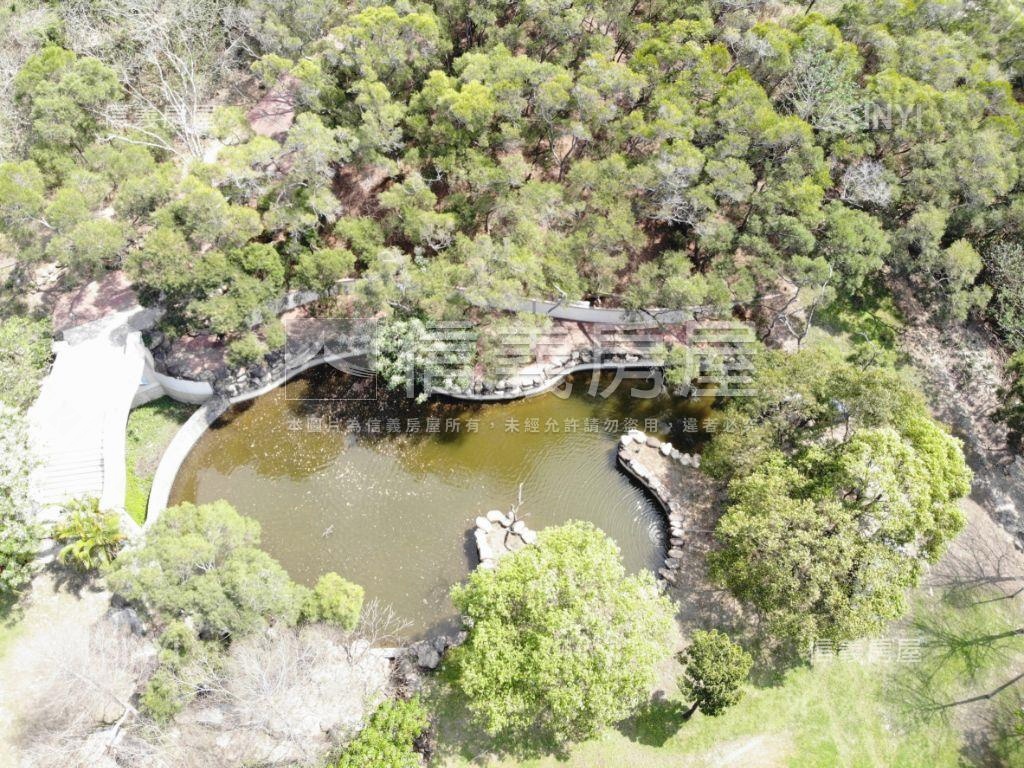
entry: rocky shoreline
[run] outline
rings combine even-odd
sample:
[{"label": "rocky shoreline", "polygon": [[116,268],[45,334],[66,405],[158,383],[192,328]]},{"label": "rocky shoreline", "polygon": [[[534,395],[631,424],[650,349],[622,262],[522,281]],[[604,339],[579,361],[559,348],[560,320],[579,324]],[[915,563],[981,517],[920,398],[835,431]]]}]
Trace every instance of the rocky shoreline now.
[{"label": "rocky shoreline", "polygon": [[491,510],[484,516],[478,516],[475,521],[474,537],[480,561],[479,567],[485,569],[494,569],[499,559],[537,541],[537,534],[522,521],[517,518],[514,512],[507,514],[497,510]]},{"label": "rocky shoreline", "polygon": [[461,399],[481,401],[498,401],[522,398],[538,394],[557,386],[565,377],[574,373],[604,369],[627,368],[656,368],[661,366],[657,361],[638,353],[621,351],[611,352],[596,352],[590,348],[583,348],[550,358],[547,362],[536,362],[523,368],[514,376],[496,381],[482,379],[476,380],[464,387],[432,388],[431,394]]},{"label": "rocky shoreline", "polygon": [[669,544],[664,564],[658,571],[659,580],[675,585],[679,577],[679,570],[686,542],[685,509],[681,501],[680,487],[686,482],[687,470],[699,469],[701,460],[700,454],[691,454],[678,451],[670,442],[662,441],[639,430],[632,430],[620,438],[617,455],[620,468],[635,479],[649,491],[666,513],[669,530]]},{"label": "rocky shoreline", "polygon": [[[639,430],[631,430],[620,438],[617,449],[617,457],[620,468],[639,482],[658,502],[667,516],[669,539],[665,560],[658,572],[659,581],[674,585],[678,580],[687,534],[682,490],[690,479],[685,476],[691,471],[700,469],[701,454],[681,452],[668,441],[662,441]],[[498,510],[492,510],[476,518],[473,534],[480,561],[479,568],[493,569],[501,558],[537,541],[537,534],[512,512],[507,514]]]}]

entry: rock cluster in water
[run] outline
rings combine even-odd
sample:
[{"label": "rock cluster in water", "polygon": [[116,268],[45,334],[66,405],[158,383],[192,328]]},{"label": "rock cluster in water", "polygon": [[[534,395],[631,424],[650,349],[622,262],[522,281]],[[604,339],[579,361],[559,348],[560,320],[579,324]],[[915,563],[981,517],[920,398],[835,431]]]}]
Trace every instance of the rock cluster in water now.
[{"label": "rock cluster in water", "polygon": [[683,506],[668,486],[675,478],[676,466],[700,468],[701,455],[680,452],[669,442],[652,437],[639,430],[632,430],[620,438],[618,457],[621,466],[647,488],[667,512],[670,536],[669,547],[663,567],[657,571],[661,579],[672,584],[676,583],[685,545],[684,510]]},{"label": "rock cluster in water", "polygon": [[[523,522],[498,510],[491,510],[484,516],[476,517],[474,535],[480,559],[480,568],[493,569],[502,556],[536,542],[538,535]],[[423,669],[435,669],[441,662],[446,651],[464,642],[467,637],[467,632],[463,631],[453,637],[440,635],[430,640],[424,640],[413,644],[404,650],[404,659],[416,667]]]},{"label": "rock cluster in water", "polygon": [[505,555],[518,550],[525,546],[536,542],[538,535],[521,520],[515,519],[515,515],[507,515],[499,510],[491,510],[484,516],[477,517],[475,521],[474,537],[480,560],[480,567],[486,569],[494,568],[498,560]]}]

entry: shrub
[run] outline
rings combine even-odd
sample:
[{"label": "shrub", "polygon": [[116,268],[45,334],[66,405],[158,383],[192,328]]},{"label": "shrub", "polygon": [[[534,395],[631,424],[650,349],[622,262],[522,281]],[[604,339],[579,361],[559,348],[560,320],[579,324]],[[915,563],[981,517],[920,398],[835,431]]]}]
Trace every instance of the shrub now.
[{"label": "shrub", "polygon": [[263,327],[263,333],[266,344],[270,350],[278,350],[285,346],[287,339],[287,332],[284,325],[279,318],[275,317],[267,321]]},{"label": "shrub", "polygon": [[684,672],[679,681],[680,688],[692,703],[688,716],[698,709],[708,715],[717,716],[739,701],[742,695],[741,686],[749,674],[753,661],[750,655],[723,633],[716,630],[694,632],[691,645],[680,656],[680,661],[684,666]]},{"label": "shrub", "polygon": [[1010,357],[1005,368],[1005,374],[1009,384],[998,392],[1001,402],[999,407],[993,416],[1007,426],[1007,442],[1013,450],[1019,453],[1024,449],[1024,348]]},{"label": "shrub", "polygon": [[1024,350],[1024,247],[1019,243],[998,243],[986,253],[986,268],[989,274],[989,282],[994,288],[993,298],[988,309],[989,315],[1013,350]]},{"label": "shrub", "polygon": [[25,416],[0,400],[0,600],[24,585],[31,577],[32,565],[38,550],[40,534],[39,528],[30,521],[29,477],[33,466]]},{"label": "shrub", "polygon": [[204,677],[204,667],[217,666],[224,650],[214,643],[205,643],[199,639],[194,629],[184,621],[174,620],[168,624],[158,639],[159,651],[159,666],[150,677],[140,697],[143,711],[158,723],[167,723],[193,699]]},{"label": "shrub", "polygon": [[186,503],[165,510],[148,535],[144,546],[124,552],[115,562],[109,577],[110,588],[125,598],[142,606],[162,621],[191,618],[200,637],[225,639],[261,628],[274,620],[293,625],[298,619],[302,592],[275,559],[259,549],[260,527],[256,521],[241,516],[225,500],[199,506]]},{"label": "shrub", "polygon": [[54,538],[60,542],[67,542],[58,555],[61,562],[70,563],[82,570],[92,570],[109,564],[113,561],[125,538],[121,530],[118,513],[107,511],[100,511],[98,498],[74,500],[67,508],[68,517],[54,527]]},{"label": "shrub", "polygon": [[233,367],[239,368],[258,364],[262,362],[269,350],[266,344],[254,333],[250,332],[230,343],[227,353],[227,361]]},{"label": "shrub", "polygon": [[347,630],[353,630],[358,622],[364,598],[364,591],[362,587],[344,579],[337,573],[329,572],[320,577],[315,587],[309,594],[304,602],[302,616],[305,621],[322,621],[337,625]]},{"label": "shrub", "polygon": [[388,701],[380,706],[359,736],[349,745],[336,764],[335,768],[418,768],[422,761],[414,746],[414,742],[428,727],[427,713],[418,698],[407,700]]},{"label": "shrub", "polygon": [[215,109],[212,118],[212,131],[214,136],[228,145],[240,144],[248,139],[254,134],[242,108],[235,106],[223,106]]},{"label": "shrub", "polygon": [[163,724],[168,722],[184,708],[192,698],[194,691],[175,676],[171,670],[162,667],[157,669],[149,679],[140,696],[140,703],[143,711],[156,722]]},{"label": "shrub", "polygon": [[28,319],[21,317],[11,317],[0,322],[0,400],[17,409],[26,409],[36,398],[41,380],[48,371],[51,360],[51,330],[49,321]]}]

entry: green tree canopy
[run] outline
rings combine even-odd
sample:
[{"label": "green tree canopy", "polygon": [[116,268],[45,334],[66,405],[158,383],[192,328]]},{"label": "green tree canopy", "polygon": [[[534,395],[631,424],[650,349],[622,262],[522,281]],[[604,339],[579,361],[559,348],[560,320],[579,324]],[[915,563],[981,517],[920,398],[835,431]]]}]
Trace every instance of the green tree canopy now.
[{"label": "green tree canopy", "polygon": [[680,688],[686,698],[693,702],[689,713],[699,710],[709,716],[717,716],[739,701],[742,696],[742,687],[753,665],[753,658],[725,634],[717,630],[704,631],[698,630],[693,633],[690,644],[679,657],[684,669],[679,681]]},{"label": "green tree canopy", "polygon": [[369,723],[347,747],[337,762],[332,764],[332,768],[365,768],[370,765],[376,768],[419,768],[422,764],[421,756],[415,751],[414,743],[428,727],[427,711],[417,698],[405,700],[401,699],[384,702],[372,716]]},{"label": "green tree canopy", "polygon": [[501,560],[495,570],[475,570],[466,585],[454,588],[452,598],[470,629],[468,640],[451,654],[457,683],[478,721],[493,735],[498,733],[532,742],[547,740],[557,743],[588,738],[607,725],[627,717],[650,692],[656,664],[668,654],[673,611],[670,601],[659,594],[650,573],[627,577],[615,543],[589,523],[575,522],[540,532],[538,543]]},{"label": "green tree canopy", "polygon": [[935,562],[964,523],[957,501],[969,492],[971,479],[959,442],[930,418],[922,398],[893,371],[875,367],[861,368],[821,349],[790,355],[767,353],[760,358],[752,386],[756,395],[733,402],[722,417],[735,427],[716,436],[705,453],[707,470],[728,480],[728,507],[715,530],[720,547],[708,557],[714,577],[761,612],[770,631],[781,638],[804,644],[817,639],[842,640],[873,633],[905,611],[904,591],[917,584],[925,563]]},{"label": "green tree canopy", "polygon": [[15,77],[13,85],[16,101],[23,109],[30,124],[31,156],[50,174],[57,177],[73,168],[72,152],[81,152],[88,146],[104,124],[100,115],[104,108],[121,96],[121,87],[114,70],[94,57],[84,57],[55,45],[48,45],[28,60]]},{"label": "green tree canopy", "polygon": [[364,592],[362,587],[346,580],[334,572],[328,572],[320,577],[302,607],[302,616],[305,621],[321,621],[334,624],[348,630],[354,629],[358,622],[363,602]]},{"label": "green tree canopy", "polygon": [[124,552],[114,563],[109,575],[110,588],[125,598],[143,606],[161,623],[189,617],[202,637],[220,638],[247,633],[274,621],[293,624],[297,621],[305,592],[296,586],[277,562],[259,548],[260,528],[256,521],[240,516],[225,500],[198,506],[185,503],[166,509],[148,533],[143,546]]},{"label": "green tree canopy", "polygon": [[13,316],[0,320],[0,401],[19,410],[26,410],[36,398],[41,381],[48,372],[52,357],[51,348],[51,326],[49,320],[34,320],[19,316]]}]

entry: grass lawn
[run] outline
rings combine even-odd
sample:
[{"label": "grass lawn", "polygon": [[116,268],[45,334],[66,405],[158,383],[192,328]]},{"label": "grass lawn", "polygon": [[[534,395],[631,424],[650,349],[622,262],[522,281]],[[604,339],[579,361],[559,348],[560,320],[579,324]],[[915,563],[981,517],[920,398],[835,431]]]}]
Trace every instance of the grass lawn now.
[{"label": "grass lawn", "polygon": [[918,660],[870,661],[864,658],[835,659],[786,671],[773,684],[748,686],[744,699],[716,719],[697,713],[688,723],[681,718],[687,703],[676,700],[673,688],[666,699],[653,701],[637,717],[591,741],[572,747],[568,754],[524,758],[501,753],[496,744],[471,726],[464,706],[439,674],[430,693],[437,718],[437,750],[434,765],[452,768],[473,765],[532,768],[727,768],[778,768],[956,768],[969,765],[1024,765],[1024,731],[1012,735],[1003,753],[1015,755],[1009,762],[994,762],[978,736],[988,735],[993,715],[1009,712],[1023,728],[1024,720],[1011,711],[1024,694],[1011,690],[990,701],[952,707],[947,705],[992,691],[1024,668],[1024,638],[1017,630],[1023,624],[1020,601],[971,582],[954,589],[924,588],[916,591],[908,618],[892,629],[891,641],[914,639],[920,651]]},{"label": "grass lawn", "polygon": [[195,410],[194,406],[180,403],[164,397],[134,409],[129,416],[126,434],[126,459],[127,465],[126,510],[140,524],[144,521],[154,473],[164,451],[178,429]]},{"label": "grass lawn", "polygon": [[684,766],[790,766],[794,768],[832,768],[840,766],[891,768],[952,768],[959,765],[959,739],[952,728],[940,720],[896,728],[883,689],[890,671],[879,664],[837,660],[790,671],[776,687],[750,688],[739,704],[716,719],[697,714],[688,722],[682,721],[683,702],[668,700],[652,704],[634,720],[606,733],[600,738],[574,747],[568,755],[525,759],[511,757],[493,758],[490,762],[474,763],[472,758],[490,750],[486,740],[467,738],[466,713],[453,695],[439,694],[439,753],[435,764],[454,767],[481,764],[506,767],[625,768],[680,768]]},{"label": "grass lawn", "polygon": [[971,765],[1024,766],[1024,691],[1018,681],[1024,667],[1024,614],[1018,594],[985,584],[944,592],[937,598],[919,594],[909,627],[922,638],[924,651],[921,663],[901,668],[891,687],[899,696],[894,698],[902,712],[901,717],[945,723],[967,735],[966,757],[975,761]]}]

